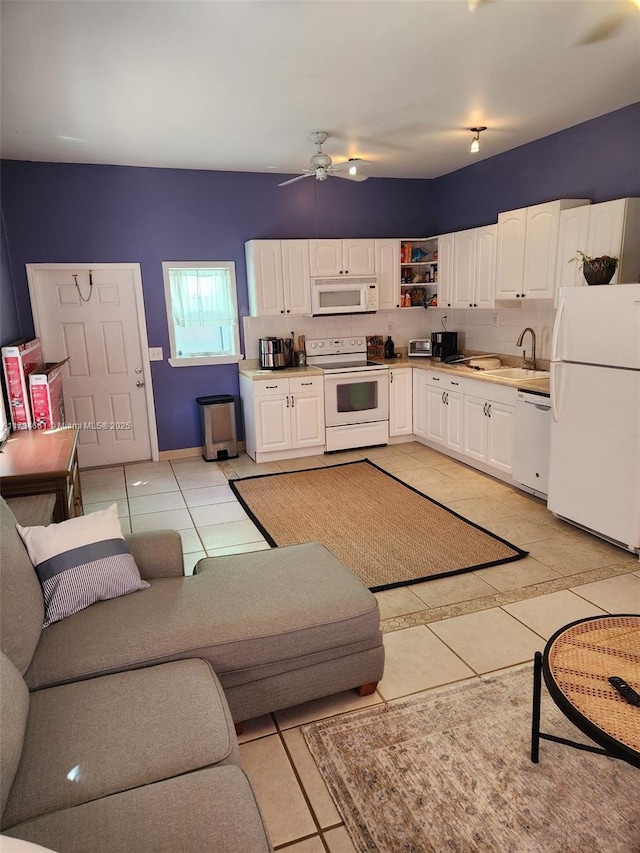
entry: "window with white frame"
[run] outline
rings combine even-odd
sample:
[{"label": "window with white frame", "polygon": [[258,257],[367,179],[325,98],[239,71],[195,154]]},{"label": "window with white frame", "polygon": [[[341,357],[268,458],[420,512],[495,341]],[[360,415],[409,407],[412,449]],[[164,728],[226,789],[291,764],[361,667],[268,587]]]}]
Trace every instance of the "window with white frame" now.
[{"label": "window with white frame", "polygon": [[170,363],[173,367],[237,362],[241,358],[239,338],[235,270],[235,262],[163,262],[163,270],[167,313],[171,347]]}]

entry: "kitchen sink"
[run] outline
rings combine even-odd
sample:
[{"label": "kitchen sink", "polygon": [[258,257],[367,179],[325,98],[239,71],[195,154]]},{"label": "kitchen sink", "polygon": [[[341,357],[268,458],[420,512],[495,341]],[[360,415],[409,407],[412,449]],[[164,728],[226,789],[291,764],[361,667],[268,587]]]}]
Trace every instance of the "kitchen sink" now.
[{"label": "kitchen sink", "polygon": [[523,380],[531,380],[548,378],[551,374],[547,371],[530,369],[518,367],[503,367],[484,371],[485,374],[495,376],[503,379],[520,381]]}]

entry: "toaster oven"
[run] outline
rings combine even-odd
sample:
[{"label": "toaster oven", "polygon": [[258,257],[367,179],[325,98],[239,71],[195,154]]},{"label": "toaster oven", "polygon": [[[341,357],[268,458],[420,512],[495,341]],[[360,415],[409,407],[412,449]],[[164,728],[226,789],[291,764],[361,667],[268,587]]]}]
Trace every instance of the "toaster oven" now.
[{"label": "toaster oven", "polygon": [[408,355],[411,357],[419,356],[426,357],[432,357],[432,343],[430,338],[427,339],[414,339],[409,341]]}]

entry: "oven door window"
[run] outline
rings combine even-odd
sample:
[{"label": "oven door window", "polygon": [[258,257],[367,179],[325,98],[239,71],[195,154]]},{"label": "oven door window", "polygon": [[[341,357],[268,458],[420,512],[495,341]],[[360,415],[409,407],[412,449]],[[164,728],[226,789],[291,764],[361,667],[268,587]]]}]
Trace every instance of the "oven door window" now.
[{"label": "oven door window", "polygon": [[377,410],[379,405],[378,398],[378,393],[379,383],[375,380],[360,380],[356,382],[348,382],[336,385],[336,399],[337,411],[340,413],[354,413]]}]

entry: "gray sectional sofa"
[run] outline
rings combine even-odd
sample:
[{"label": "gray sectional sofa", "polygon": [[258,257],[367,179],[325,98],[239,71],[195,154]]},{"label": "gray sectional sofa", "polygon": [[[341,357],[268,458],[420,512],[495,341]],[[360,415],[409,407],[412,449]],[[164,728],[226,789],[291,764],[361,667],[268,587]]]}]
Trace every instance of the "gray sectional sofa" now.
[{"label": "gray sectional sofa", "polygon": [[2,728],[0,751],[2,835],[38,844],[61,853],[173,853],[178,850],[223,853],[259,853],[272,849],[251,787],[240,766],[236,732],[243,720],[346,689],[371,692],[382,675],[384,657],[376,598],[321,545],[315,544],[202,560],[194,577],[183,577],[180,536],[172,530],[126,537],[139,569],[151,588],[93,605],[42,630],[43,602],[40,585],[7,505],[0,499],[2,561],[0,568],[0,705]]}]

